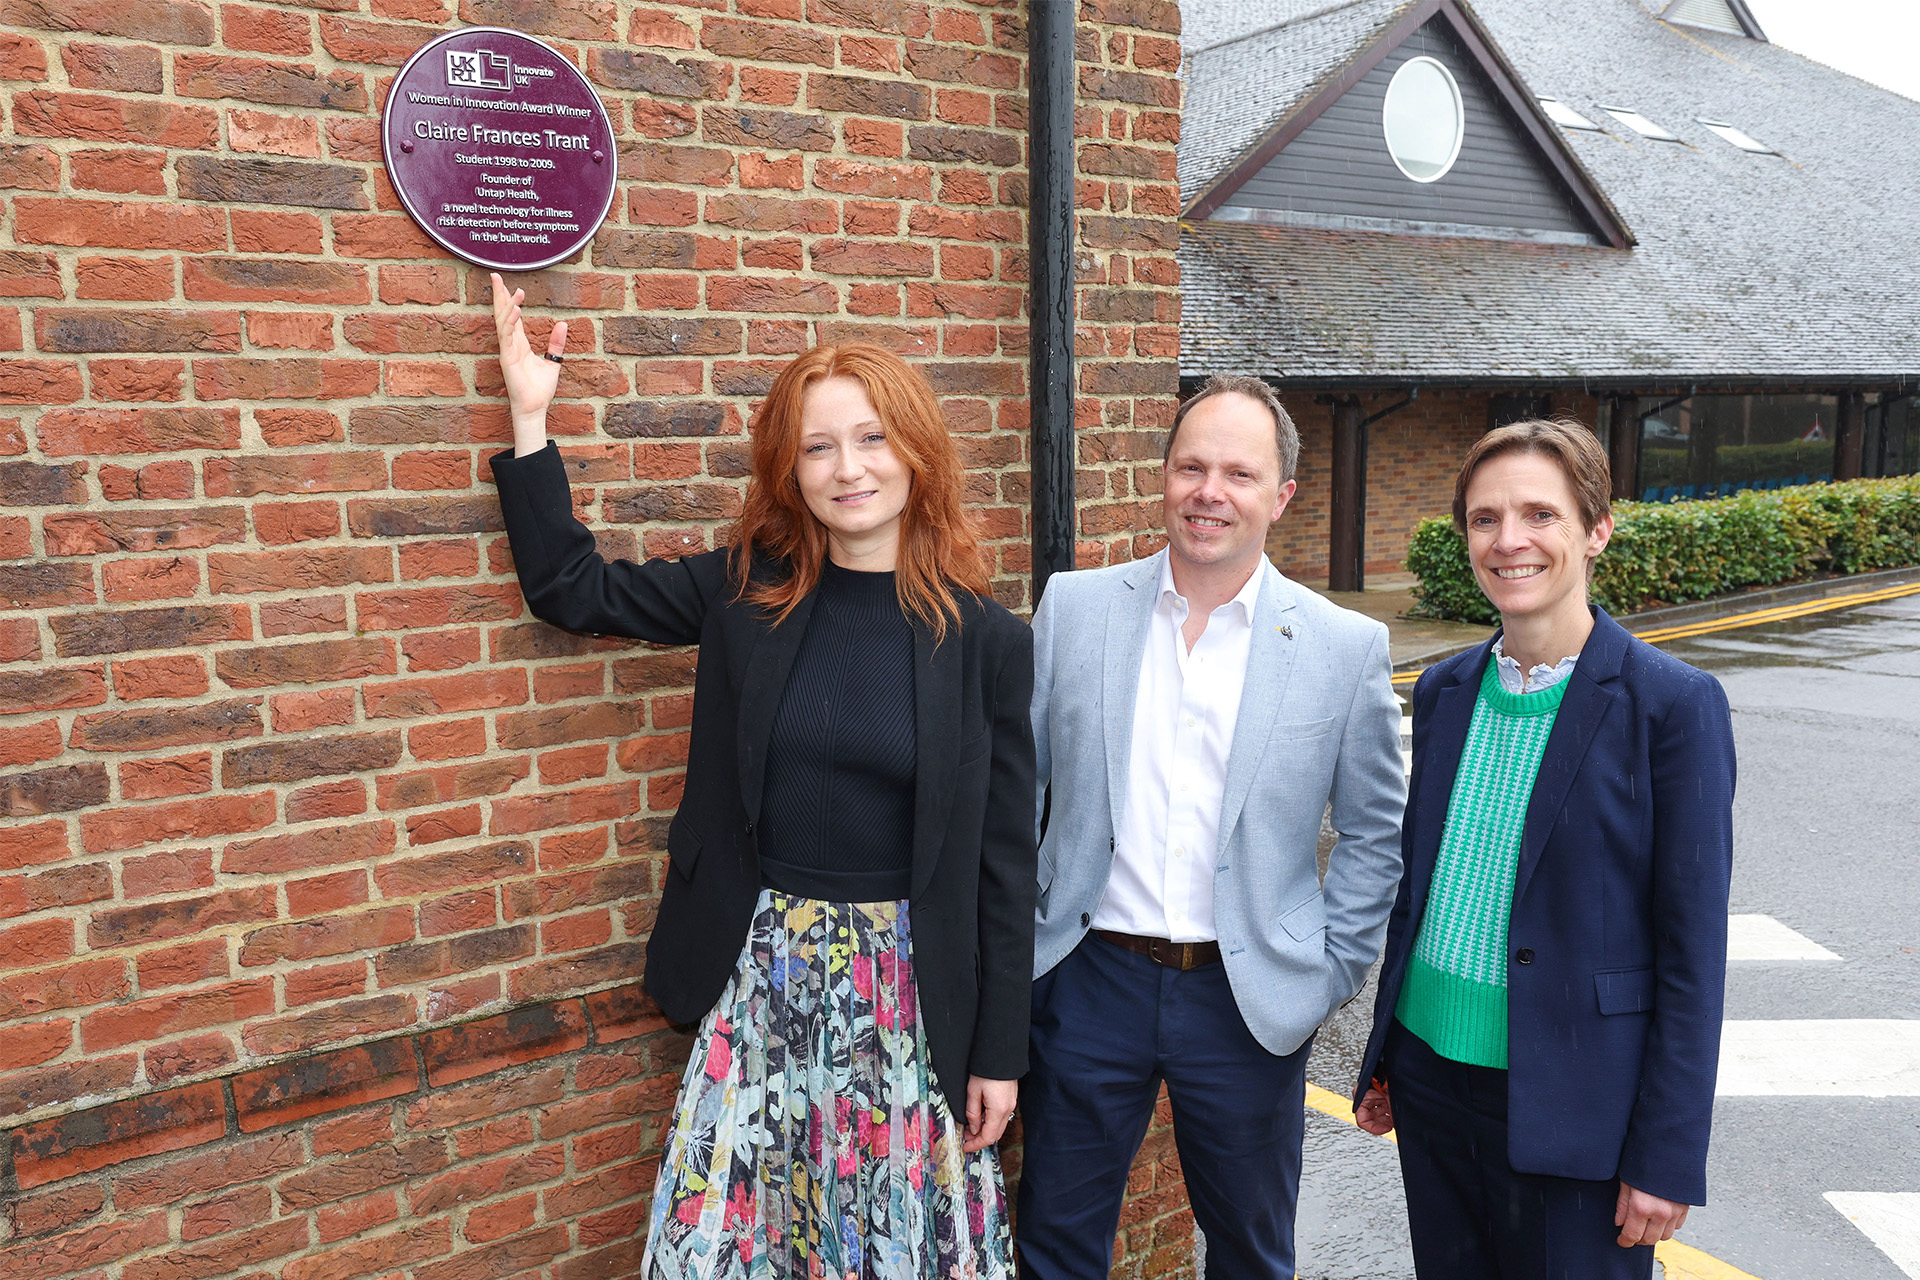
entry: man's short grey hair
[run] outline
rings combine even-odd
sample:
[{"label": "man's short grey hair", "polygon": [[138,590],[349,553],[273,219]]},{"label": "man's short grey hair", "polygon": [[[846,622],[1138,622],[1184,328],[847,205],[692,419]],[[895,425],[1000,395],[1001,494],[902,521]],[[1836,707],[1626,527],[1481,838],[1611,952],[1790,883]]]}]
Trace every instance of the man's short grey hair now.
[{"label": "man's short grey hair", "polygon": [[1260,378],[1243,375],[1214,375],[1195,394],[1180,405],[1168,433],[1163,454],[1163,465],[1170,457],[1182,422],[1193,408],[1210,397],[1229,393],[1240,394],[1258,402],[1270,412],[1275,422],[1276,444],[1281,466],[1281,484],[1295,477],[1299,451],[1299,436],[1295,425],[1272,386]]}]

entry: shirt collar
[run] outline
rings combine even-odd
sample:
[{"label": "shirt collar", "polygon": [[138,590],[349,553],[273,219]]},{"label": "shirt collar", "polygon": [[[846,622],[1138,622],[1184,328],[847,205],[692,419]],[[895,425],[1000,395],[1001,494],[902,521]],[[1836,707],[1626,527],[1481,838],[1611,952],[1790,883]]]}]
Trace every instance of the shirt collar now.
[{"label": "shirt collar", "polygon": [[[1239,620],[1246,625],[1251,625],[1264,579],[1271,565],[1264,553],[1244,585],[1228,603],[1229,607],[1238,605]],[[1171,557],[1170,552],[1161,567],[1156,607],[1171,611],[1175,600],[1184,598],[1179,596],[1171,571]]]},{"label": "shirt collar", "polygon": [[1550,688],[1566,679],[1574,669],[1578,660],[1577,654],[1564,657],[1554,664],[1537,664],[1523,674],[1517,661],[1503,653],[1503,637],[1496,637],[1491,652],[1503,689],[1514,694],[1537,692]]}]

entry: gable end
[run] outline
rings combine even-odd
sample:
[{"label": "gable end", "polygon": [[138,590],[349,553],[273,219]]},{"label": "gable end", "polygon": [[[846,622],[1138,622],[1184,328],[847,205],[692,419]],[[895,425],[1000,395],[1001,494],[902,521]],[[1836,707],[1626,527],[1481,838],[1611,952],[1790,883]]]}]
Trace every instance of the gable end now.
[{"label": "gable end", "polygon": [[[1423,233],[1547,240],[1629,247],[1634,238],[1527,89],[1474,20],[1455,0],[1428,0],[1409,11],[1196,197],[1183,216]],[[1389,153],[1382,125],[1385,96],[1396,71],[1415,58],[1430,58],[1444,65],[1458,87],[1466,130],[1456,164],[1438,180],[1412,180]]]}]

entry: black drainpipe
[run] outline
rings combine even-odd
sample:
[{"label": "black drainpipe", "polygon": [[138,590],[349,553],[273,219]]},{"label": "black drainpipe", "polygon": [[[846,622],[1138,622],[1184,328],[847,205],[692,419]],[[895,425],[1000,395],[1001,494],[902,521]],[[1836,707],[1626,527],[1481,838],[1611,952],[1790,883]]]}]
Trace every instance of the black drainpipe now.
[{"label": "black drainpipe", "polygon": [[1050,574],[1074,568],[1075,531],[1074,340],[1074,207],[1075,4],[1058,0],[1029,0],[1028,53],[1029,58],[1030,444],[1032,603],[1037,606]]}]

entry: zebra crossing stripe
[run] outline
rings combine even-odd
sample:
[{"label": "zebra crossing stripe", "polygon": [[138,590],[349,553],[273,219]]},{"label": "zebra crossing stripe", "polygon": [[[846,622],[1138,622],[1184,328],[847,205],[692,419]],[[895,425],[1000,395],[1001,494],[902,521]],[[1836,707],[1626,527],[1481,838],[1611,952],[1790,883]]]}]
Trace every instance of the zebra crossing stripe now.
[{"label": "zebra crossing stripe", "polygon": [[1903,1097],[1920,1096],[1920,1019],[1731,1020],[1723,1024],[1717,1096],[1792,1096]]},{"label": "zebra crossing stripe", "polygon": [[1898,1267],[1913,1280],[1920,1280],[1920,1193],[1850,1192],[1826,1192],[1824,1198],[1864,1234]]},{"label": "zebra crossing stripe", "polygon": [[1728,957],[1729,962],[1763,962],[1786,961],[1834,962],[1841,960],[1840,956],[1768,915],[1760,914],[1735,914],[1729,916]]}]

